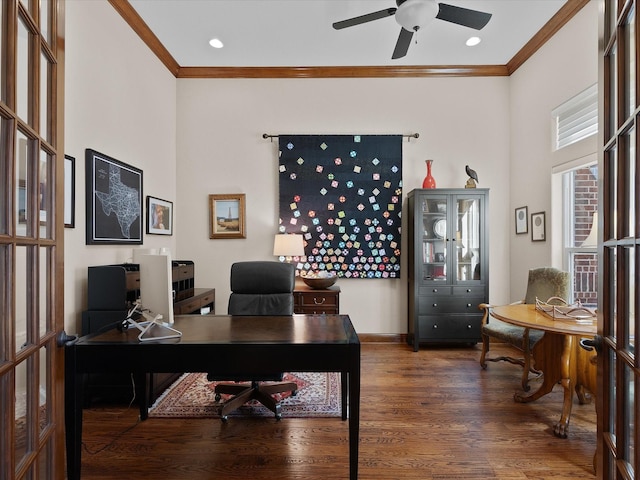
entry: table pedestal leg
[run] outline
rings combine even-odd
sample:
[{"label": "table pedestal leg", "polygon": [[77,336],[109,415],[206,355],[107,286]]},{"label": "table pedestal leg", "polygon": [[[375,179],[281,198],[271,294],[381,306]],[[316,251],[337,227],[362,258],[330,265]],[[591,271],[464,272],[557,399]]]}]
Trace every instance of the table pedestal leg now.
[{"label": "table pedestal leg", "polygon": [[564,335],[546,332],[543,336],[534,346],[532,353],[535,363],[535,368],[543,372],[543,381],[541,386],[536,390],[532,392],[516,392],[514,395],[514,401],[521,403],[526,403],[534,401],[551,392],[553,388],[562,378],[562,372],[561,363],[557,360],[562,357],[564,346]]},{"label": "table pedestal leg", "polygon": [[563,407],[560,419],[553,427],[554,435],[560,438],[567,438],[572,407],[574,390],[578,396],[580,403],[587,403],[591,400],[586,394],[586,390],[593,392],[595,388],[595,363],[591,357],[595,358],[595,352],[588,352],[580,348],[578,338],[572,335],[558,334],[545,331],[544,337],[535,346],[533,352],[536,368],[543,372],[543,383],[535,392],[529,393],[518,392],[513,395],[516,402],[527,403],[538,399],[550,392],[556,384],[560,383],[563,388]]}]

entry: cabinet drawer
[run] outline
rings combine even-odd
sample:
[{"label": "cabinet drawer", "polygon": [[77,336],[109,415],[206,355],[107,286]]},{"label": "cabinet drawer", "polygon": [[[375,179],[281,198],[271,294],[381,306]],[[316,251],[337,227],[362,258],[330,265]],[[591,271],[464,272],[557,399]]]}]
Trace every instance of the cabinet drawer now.
[{"label": "cabinet drawer", "polygon": [[419,287],[418,295],[422,297],[423,296],[450,296],[452,292],[452,287],[448,286],[430,285],[432,286],[423,286]]},{"label": "cabinet drawer", "polygon": [[215,294],[213,293],[206,295],[201,298],[200,307],[205,306],[214,302],[215,298]]},{"label": "cabinet drawer", "polygon": [[194,277],[194,265],[181,265],[172,268],[173,282],[188,279]]},{"label": "cabinet drawer", "polygon": [[297,305],[304,307],[310,307],[321,308],[319,307],[327,308],[331,308],[335,309],[338,303],[338,299],[337,294],[322,292],[304,292],[302,293],[297,293],[296,295]]},{"label": "cabinet drawer", "polygon": [[306,306],[302,307],[298,306],[295,307],[295,313],[302,314],[338,314],[338,308],[334,305],[326,305],[322,306]]},{"label": "cabinet drawer", "polygon": [[482,297],[471,297],[467,298],[459,297],[423,297],[418,300],[418,315],[429,315],[445,313],[478,313],[478,304],[484,301]]},{"label": "cabinet drawer", "polygon": [[468,286],[457,286],[453,287],[453,294],[458,296],[478,296],[483,297],[485,293],[485,285],[470,285]]},{"label": "cabinet drawer", "polygon": [[131,271],[126,273],[126,278],[125,282],[126,286],[126,290],[130,291],[133,290],[140,290],[140,275],[139,271]]},{"label": "cabinet drawer", "polygon": [[419,322],[419,339],[422,341],[436,340],[441,341],[458,341],[463,340],[474,341],[478,341],[481,337],[480,329],[481,325],[482,315],[467,315],[463,316],[420,316],[418,320]]},{"label": "cabinet drawer", "polygon": [[195,299],[191,301],[186,303],[181,303],[178,305],[174,305],[174,315],[181,315],[190,314],[195,311],[200,309],[201,303],[199,299]]}]

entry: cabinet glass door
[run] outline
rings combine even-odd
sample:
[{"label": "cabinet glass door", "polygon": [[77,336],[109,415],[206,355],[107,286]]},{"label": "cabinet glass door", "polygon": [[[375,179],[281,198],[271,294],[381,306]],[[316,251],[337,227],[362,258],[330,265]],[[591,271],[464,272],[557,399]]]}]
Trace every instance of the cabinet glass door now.
[{"label": "cabinet glass door", "polygon": [[481,199],[477,197],[456,196],[456,230],[453,245],[455,245],[455,277],[456,282],[462,282],[476,280],[481,280],[482,271],[481,266],[483,260],[481,257]]},{"label": "cabinet glass door", "polygon": [[447,216],[448,208],[446,195],[439,196],[430,194],[429,198],[423,197],[420,203],[422,223],[422,281],[431,281],[446,282],[448,273],[447,268]]}]

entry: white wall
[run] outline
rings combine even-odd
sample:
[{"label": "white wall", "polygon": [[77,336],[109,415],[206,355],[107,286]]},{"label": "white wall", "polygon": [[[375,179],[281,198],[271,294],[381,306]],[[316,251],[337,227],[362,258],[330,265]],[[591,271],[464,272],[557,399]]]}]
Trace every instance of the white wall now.
[{"label": "white wall", "polygon": [[[597,80],[597,2],[593,2],[511,77],[394,79],[186,79],[175,80],[106,1],[67,0],[66,39],[66,152],[77,160],[76,228],[65,230],[65,303],[67,330],[72,332],[86,304],[86,267],[92,265],[121,262],[130,257],[131,247],[85,246],[84,148],[92,148],[144,170],[144,193],[175,202],[175,234],[171,237],[144,235],[144,247],[171,246],[175,258],[195,260],[197,287],[216,287],[217,313],[226,312],[230,263],[240,259],[272,259],[272,242],[277,226],[277,143],[262,139],[262,133],[360,133],[364,134],[419,133],[421,138],[403,142],[405,194],[420,185],[425,174],[425,158],[435,159],[433,173],[439,187],[463,187],[466,180],[464,166],[468,164],[478,171],[481,187],[490,188],[490,252],[491,302],[504,304],[521,293],[509,291],[511,283],[524,285],[528,268],[548,262],[550,242],[538,243],[514,234],[514,207],[529,205],[529,212],[549,210],[551,157],[549,116],[551,109]],[[350,314],[360,333],[406,333],[406,255],[402,260],[403,275],[401,280],[341,280],[341,312]],[[247,197],[247,239],[209,240],[208,195],[214,193],[245,193]]]},{"label": "white wall", "polygon": [[[419,133],[421,138],[403,142],[403,171],[404,195],[421,185],[426,172],[425,159],[434,159],[433,172],[438,187],[464,187],[467,178],[464,166],[469,164],[478,171],[481,187],[491,188],[491,230],[495,229],[491,244],[491,288],[497,299],[507,300],[508,269],[503,252],[508,251],[508,238],[500,233],[508,230],[510,215],[507,185],[509,172],[508,77],[482,78],[370,79],[178,79],[178,216],[185,227],[178,239],[178,255],[196,261],[196,284],[216,288],[217,313],[225,313],[229,290],[230,263],[243,259],[275,259],[271,254],[278,223],[278,180],[277,141],[263,140],[262,133],[336,134]],[[364,333],[401,333],[407,330],[407,255],[402,258],[402,279],[395,280],[338,279],[341,288],[340,311],[350,315],[358,331]],[[210,240],[208,232],[208,194],[245,193],[247,201],[247,239]]]},{"label": "white wall", "polygon": [[[75,228],[65,230],[65,326],[68,332],[80,332],[80,313],[86,309],[87,266],[124,262],[131,254],[133,246],[85,246],[85,148],[91,148],[143,170],[143,194],[176,201],[175,167],[176,149],[175,137],[176,125],[176,80],[123,20],[107,1],[66,0],[65,153],[76,158],[76,179]],[[144,246],[157,248],[166,246],[175,249],[177,235],[170,236],[144,235]],[[180,221],[176,218],[175,230],[180,229]]]},{"label": "white wall", "polygon": [[510,264],[510,278],[513,286],[510,302],[524,298],[528,270],[535,267],[552,265],[560,268],[557,255],[552,257],[552,234],[559,236],[560,232],[552,232],[549,227],[554,224],[551,187],[552,167],[596,153],[596,135],[557,152],[552,152],[552,132],[551,111],[598,81],[598,2],[593,1],[588,3],[576,16],[519,69],[511,77],[511,108],[509,114],[511,121],[511,130],[509,136],[511,140],[511,173],[509,178],[511,217],[514,217],[514,208],[528,206],[529,214],[546,211],[547,242],[531,242],[531,235],[514,235],[513,220],[509,232],[511,239]]}]

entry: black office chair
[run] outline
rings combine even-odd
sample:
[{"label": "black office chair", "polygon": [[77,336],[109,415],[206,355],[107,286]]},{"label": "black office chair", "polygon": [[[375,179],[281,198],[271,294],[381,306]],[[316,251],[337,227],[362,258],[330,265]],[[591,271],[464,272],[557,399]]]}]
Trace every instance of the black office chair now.
[{"label": "black office chair", "polygon": [[[247,316],[272,315],[293,315],[293,292],[295,280],[295,267],[291,264],[272,261],[247,261],[234,263],[231,268],[231,294],[229,299],[228,314]],[[215,386],[216,401],[220,400],[222,394],[234,395],[224,403],[220,410],[221,420],[226,421],[229,413],[237,409],[254,398],[275,413],[276,419],[281,419],[281,406],[271,395],[290,391],[294,396],[298,386],[293,382],[283,382],[283,372],[256,378],[252,375],[239,376],[235,375],[229,376],[218,372],[208,374],[208,380],[228,380],[236,383],[221,383]],[[257,357],[256,362],[261,361]],[[245,381],[251,379],[250,383]]]}]

